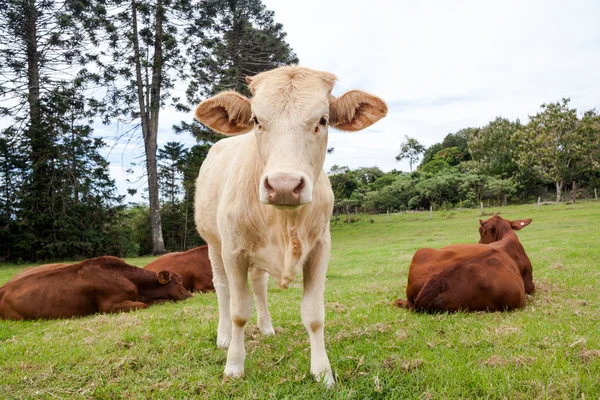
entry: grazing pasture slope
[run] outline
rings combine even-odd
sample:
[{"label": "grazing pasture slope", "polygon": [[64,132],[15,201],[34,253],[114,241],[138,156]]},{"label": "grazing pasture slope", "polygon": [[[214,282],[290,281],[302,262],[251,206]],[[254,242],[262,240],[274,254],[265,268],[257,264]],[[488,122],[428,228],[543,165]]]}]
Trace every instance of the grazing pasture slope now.
[{"label": "grazing pasture slope", "polygon": [[[264,337],[258,333],[255,314],[246,329],[247,375],[240,381],[222,381],[222,369],[227,352],[214,348],[218,318],[216,294],[198,294],[183,303],[171,303],[125,314],[92,316],[73,320],[45,321],[0,321],[0,391],[5,397],[131,398],[150,397],[179,398],[210,395],[222,399],[232,393],[245,398],[432,398],[598,398],[600,394],[600,266],[599,241],[600,201],[568,205],[522,206],[493,209],[508,219],[533,218],[533,223],[519,233],[519,238],[531,260],[536,291],[523,309],[508,313],[487,313],[423,315],[392,307],[390,303],[404,294],[410,260],[415,251],[423,246],[437,248],[454,243],[477,243],[479,211],[437,212],[431,222],[428,213],[411,213],[389,216],[363,216],[357,223],[332,225],[332,252],[325,298],[327,350],[338,378],[338,387],[328,391],[313,382],[308,366],[310,354],[305,330],[297,316],[302,293],[301,280],[296,280],[286,292],[270,281],[269,296],[276,336]],[[0,284],[26,266],[0,266]],[[143,267],[150,259],[127,259],[131,263]]]}]

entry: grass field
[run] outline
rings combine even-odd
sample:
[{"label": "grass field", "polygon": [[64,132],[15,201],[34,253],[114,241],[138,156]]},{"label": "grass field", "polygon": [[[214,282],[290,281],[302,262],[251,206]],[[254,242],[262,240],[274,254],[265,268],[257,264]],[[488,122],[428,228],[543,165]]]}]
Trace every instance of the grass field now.
[{"label": "grass field", "polygon": [[[525,309],[508,313],[493,313],[421,315],[391,307],[389,303],[404,294],[409,263],[414,251],[421,247],[440,247],[451,243],[477,242],[479,210],[434,213],[433,221],[427,213],[408,213],[389,216],[363,216],[357,223],[332,225],[333,249],[328,274],[326,297],[326,343],[331,364],[338,377],[338,387],[329,391],[314,381],[309,372],[310,353],[307,334],[300,321],[301,277],[286,292],[269,282],[269,302],[277,336],[261,338],[253,318],[246,331],[246,377],[238,381],[222,381],[226,352],[216,348],[217,304],[215,293],[196,295],[185,302],[162,305],[127,314],[90,316],[82,319],[26,322],[0,321],[0,398],[288,398],[293,399],[350,398],[439,399],[463,398],[524,399],[541,398],[600,399],[600,201],[572,205],[516,206],[492,209],[508,219],[533,218],[533,223],[518,234],[533,264],[536,289]],[[26,266],[0,265],[0,285]],[[151,258],[128,259],[129,263],[144,266]]]}]

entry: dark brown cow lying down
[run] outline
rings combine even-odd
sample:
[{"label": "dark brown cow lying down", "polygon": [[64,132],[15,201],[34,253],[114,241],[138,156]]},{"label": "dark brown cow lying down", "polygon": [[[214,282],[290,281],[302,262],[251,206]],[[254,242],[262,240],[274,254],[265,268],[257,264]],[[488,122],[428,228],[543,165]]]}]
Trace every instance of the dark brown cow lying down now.
[{"label": "dark brown cow lying down", "polygon": [[27,269],[18,274],[0,288],[0,318],[9,319],[45,319],[78,317],[101,312],[110,313],[145,308],[150,304],[167,300],[178,301],[191,297],[190,293],[183,287],[181,276],[169,271],[154,272],[144,270],[128,264],[116,257],[100,257],[73,264],[51,264]]},{"label": "dark brown cow lying down", "polygon": [[532,265],[515,232],[530,224],[532,219],[509,221],[495,215],[486,221],[480,221],[480,244],[459,244],[447,246],[440,249],[424,248],[418,250],[413,257],[410,267],[406,292],[407,300],[398,299],[393,303],[398,306],[425,312],[453,312],[458,310],[471,311],[499,311],[525,307],[526,295],[535,291],[532,279]]},{"label": "dark brown cow lying down", "polygon": [[183,280],[183,286],[188,290],[192,292],[204,292],[214,290],[212,269],[208,255],[208,246],[200,246],[184,252],[178,252],[166,254],[153,261],[144,267],[144,269],[157,272],[163,270],[171,271],[180,274]]}]

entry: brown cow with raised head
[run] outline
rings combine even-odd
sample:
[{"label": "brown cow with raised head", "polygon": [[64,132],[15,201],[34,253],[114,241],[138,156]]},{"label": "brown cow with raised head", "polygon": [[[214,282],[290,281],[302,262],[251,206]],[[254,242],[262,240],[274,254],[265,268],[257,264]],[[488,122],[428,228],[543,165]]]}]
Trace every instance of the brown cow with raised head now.
[{"label": "brown cow with raised head", "polygon": [[157,272],[164,270],[175,272],[181,275],[184,287],[191,292],[204,292],[214,290],[212,269],[208,255],[208,247],[205,245],[183,252],[176,252],[163,255],[145,266],[144,269]]},{"label": "brown cow with raised head", "polygon": [[117,257],[100,257],[73,264],[52,264],[28,269],[17,275],[0,288],[0,319],[46,319],[79,317],[100,312],[111,313],[145,308],[150,304],[168,300],[177,301],[189,298],[191,294],[183,287],[181,275],[168,271],[152,272],[127,264]]},{"label": "brown cow with raised head", "polygon": [[532,265],[515,232],[530,224],[532,219],[509,221],[496,215],[486,221],[480,221],[480,244],[459,244],[446,246],[438,250],[430,248],[419,249],[413,257],[410,267],[406,292],[407,300],[397,299],[395,305],[417,311],[431,312],[480,311],[501,311],[525,307],[526,295],[535,291],[532,279]]}]

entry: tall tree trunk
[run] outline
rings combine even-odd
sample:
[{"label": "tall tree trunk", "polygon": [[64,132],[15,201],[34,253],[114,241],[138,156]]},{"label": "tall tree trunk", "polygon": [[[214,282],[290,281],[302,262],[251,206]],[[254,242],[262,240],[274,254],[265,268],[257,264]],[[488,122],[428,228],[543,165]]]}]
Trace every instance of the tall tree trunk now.
[{"label": "tall tree trunk", "polygon": [[558,182],[555,182],[556,188],[556,202],[559,203],[561,202],[562,198],[562,191],[564,182],[562,181]]},{"label": "tall tree trunk", "polygon": [[75,146],[75,119],[72,115],[71,124],[71,174],[73,185],[73,191],[74,199],[75,203],[79,203],[79,190],[78,186],[77,163],[77,155],[76,157],[77,152]]},{"label": "tall tree trunk", "polygon": [[181,250],[182,251],[183,251],[187,250],[187,246],[188,222],[188,208],[189,210],[188,204],[189,194],[189,189],[185,189],[185,216],[184,231],[183,246]]},{"label": "tall tree trunk", "polygon": [[136,80],[138,91],[138,97],[143,136],[144,140],[149,194],[151,228],[152,236],[153,254],[162,254],[165,250],[161,223],[159,197],[158,193],[157,162],[156,158],[157,148],[158,113],[160,106],[160,78],[162,70],[162,5],[161,0],[157,1],[155,46],[153,69],[153,75],[150,93],[150,108],[146,110],[141,69],[141,65],[137,24],[137,7],[136,0],[132,0],[133,39],[136,74]]},{"label": "tall tree trunk", "polygon": [[574,179],[572,182],[572,199],[573,203],[576,203],[577,191],[577,187],[576,182]]},{"label": "tall tree trunk", "polygon": [[38,47],[37,27],[38,21],[38,11],[34,0],[28,0],[23,4],[24,8],[23,34],[26,44],[28,76],[28,94],[29,116],[30,122],[28,132],[31,148],[30,158],[32,167],[32,184],[29,190],[25,207],[36,217],[31,218],[29,228],[34,232],[39,232],[51,229],[48,222],[51,217],[46,204],[50,196],[48,188],[50,183],[48,160],[50,159],[53,146],[48,130],[43,129],[41,104],[40,99],[40,77],[39,72],[40,55]]},{"label": "tall tree trunk", "polygon": [[171,204],[174,204],[174,196],[176,181],[176,175],[175,171],[176,171],[174,163],[175,165],[174,161],[171,165],[170,182],[169,181],[170,187],[170,196]]}]

